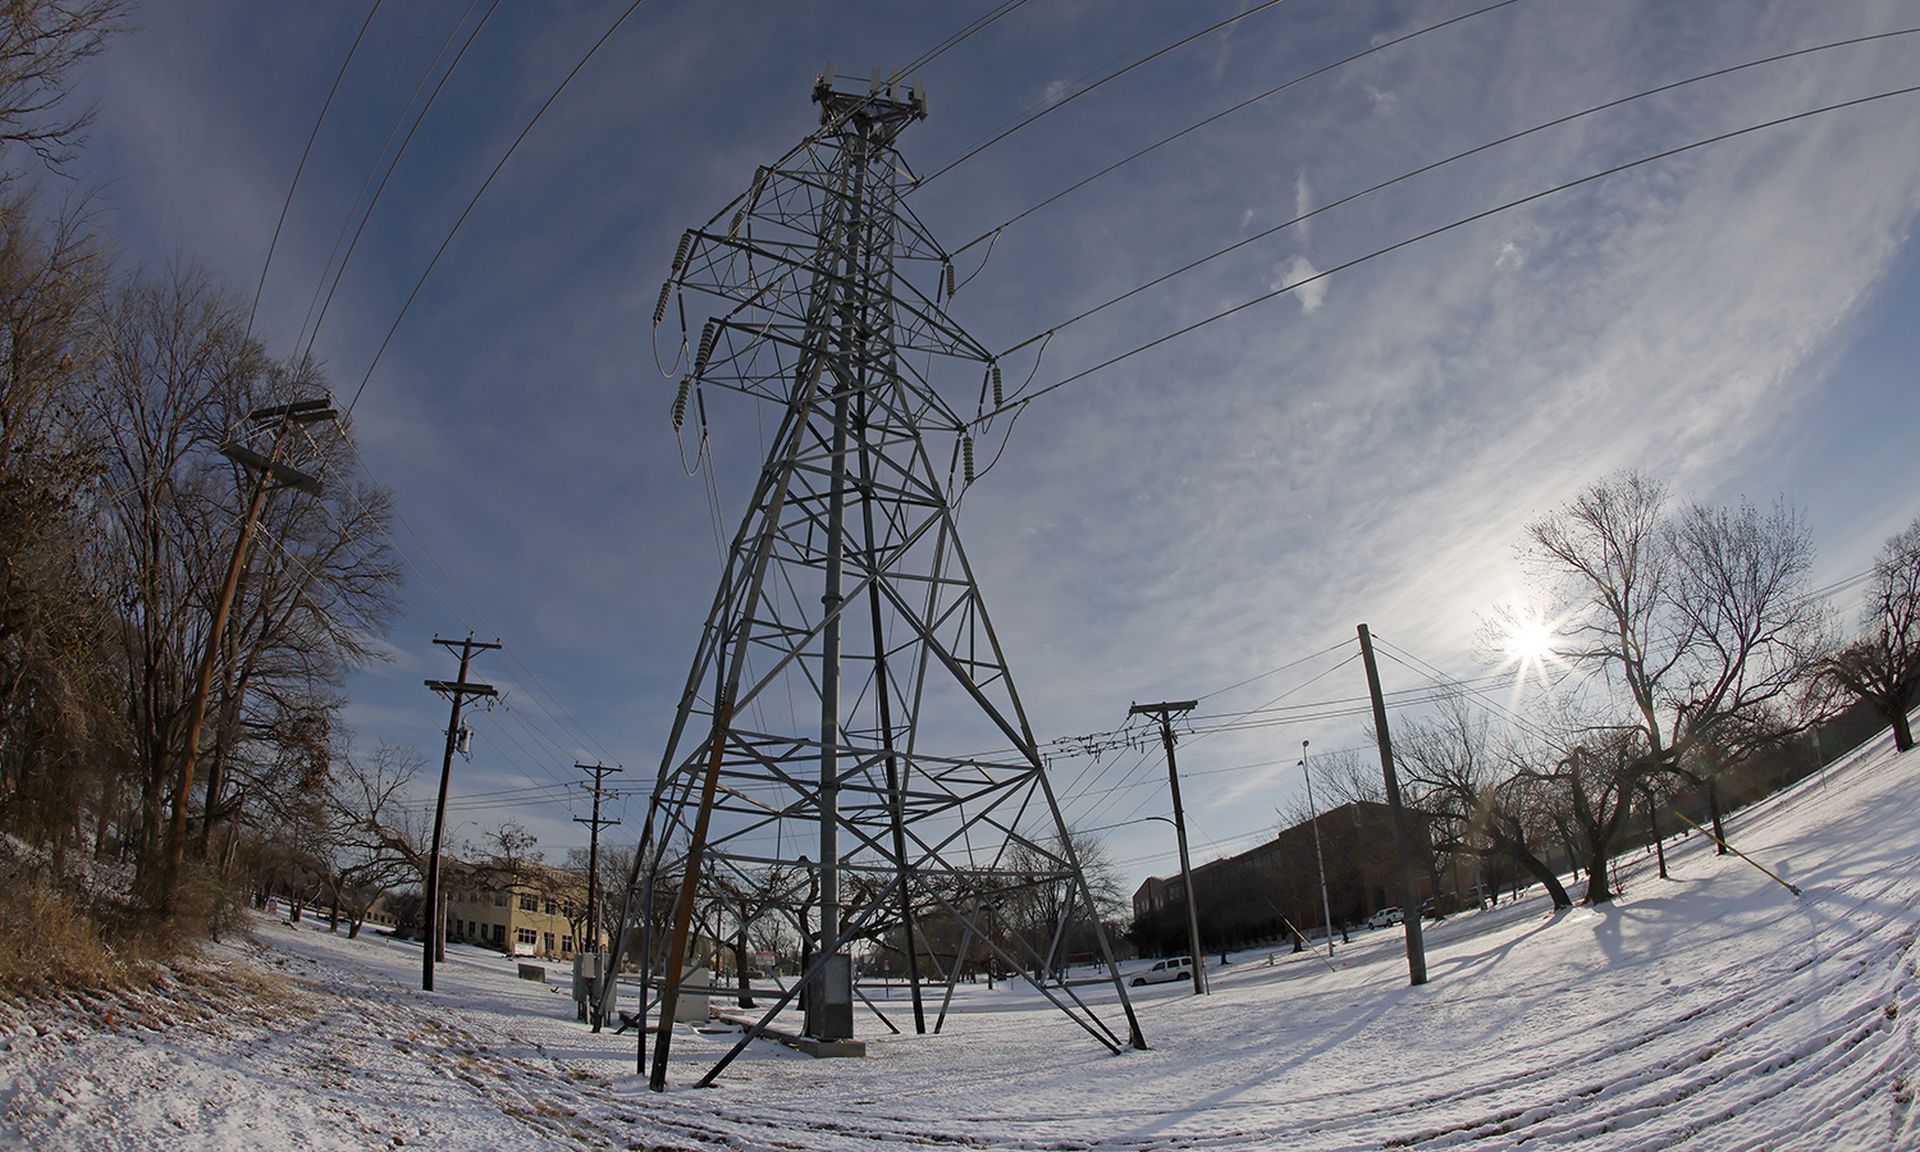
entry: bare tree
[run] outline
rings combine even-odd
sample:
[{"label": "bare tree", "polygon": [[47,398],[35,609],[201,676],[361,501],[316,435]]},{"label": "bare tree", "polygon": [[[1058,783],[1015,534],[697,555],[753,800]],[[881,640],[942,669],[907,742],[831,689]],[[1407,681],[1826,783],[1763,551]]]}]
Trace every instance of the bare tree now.
[{"label": "bare tree", "polygon": [[1876,560],[1861,617],[1861,635],[1829,659],[1822,668],[1827,679],[1869,705],[1891,725],[1897,751],[1908,751],[1914,743],[1908,712],[1920,695],[1920,517],[1916,517],[1906,528],[1888,539]]},{"label": "bare tree", "polygon": [[1542,859],[1538,832],[1549,795],[1523,769],[1528,754],[1499,744],[1486,717],[1475,715],[1462,695],[1455,693],[1442,700],[1430,718],[1403,725],[1395,737],[1395,759],[1413,805],[1429,815],[1437,852],[1511,865],[1544,885],[1558,909],[1573,904],[1555,872]]},{"label": "bare tree", "polygon": [[142,877],[150,884],[158,880],[168,784],[180,771],[196,659],[208,642],[207,623],[230,513],[215,477],[213,450],[223,437],[215,406],[242,378],[260,373],[264,361],[244,337],[242,317],[197,273],[178,269],[166,280],[133,280],[103,306],[95,321],[103,352],[92,373],[90,418],[105,444],[104,497],[99,517],[117,565],[114,593],[126,611],[126,660],[140,805],[136,828]]},{"label": "bare tree", "polygon": [[118,641],[117,614],[97,575],[98,556],[83,510],[98,465],[97,446],[73,418],[90,345],[85,317],[100,292],[106,265],[80,211],[74,209],[45,223],[35,220],[30,197],[0,190],[0,775],[0,817],[11,831],[52,848],[57,860],[81,834],[87,809],[93,808],[95,851],[105,849],[105,821],[112,808],[127,742],[114,651]]},{"label": "bare tree", "polygon": [[1605,868],[1630,805],[1650,773],[1689,773],[1713,789],[1712,754],[1738,756],[1803,729],[1811,717],[1796,705],[1796,691],[1825,652],[1825,612],[1804,586],[1813,555],[1810,539],[1799,517],[1780,503],[1765,517],[1749,504],[1726,510],[1691,505],[1669,518],[1665,485],[1631,471],[1592,484],[1565,507],[1528,526],[1528,559],[1568,624],[1570,645],[1559,654],[1594,671],[1627,702],[1623,714],[1610,717],[1560,758],[1553,772],[1538,773],[1568,790],[1566,807],[1586,838],[1590,904],[1612,898]]},{"label": "bare tree", "polygon": [[32,150],[48,167],[58,170],[78,148],[95,114],[91,108],[75,111],[65,108],[72,69],[99,51],[107,37],[117,30],[126,10],[125,0],[7,0],[0,4],[0,152],[19,146]]}]

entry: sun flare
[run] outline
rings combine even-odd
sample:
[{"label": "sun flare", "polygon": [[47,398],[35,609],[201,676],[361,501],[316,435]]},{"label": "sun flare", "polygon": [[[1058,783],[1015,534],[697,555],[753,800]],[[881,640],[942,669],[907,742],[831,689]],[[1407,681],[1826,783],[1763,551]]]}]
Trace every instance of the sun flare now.
[{"label": "sun flare", "polygon": [[1515,621],[1506,641],[1506,651],[1509,658],[1524,666],[1541,662],[1553,653],[1556,638],[1550,625],[1537,619]]}]

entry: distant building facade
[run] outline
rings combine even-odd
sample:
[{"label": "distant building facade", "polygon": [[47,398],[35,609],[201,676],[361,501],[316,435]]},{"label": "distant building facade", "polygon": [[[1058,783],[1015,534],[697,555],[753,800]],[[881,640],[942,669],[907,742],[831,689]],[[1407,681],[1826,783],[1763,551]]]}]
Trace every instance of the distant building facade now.
[{"label": "distant building facade", "polygon": [[[1325,926],[1312,820],[1282,830],[1272,839],[1245,852],[1195,867],[1193,876],[1203,947],[1213,950],[1286,937],[1289,924],[1311,936]],[[1319,814],[1318,833],[1325,862],[1327,897],[1335,930],[1399,902],[1399,885],[1389,807],[1360,800]],[[1134,893],[1135,939],[1143,953],[1160,954],[1184,950],[1186,935],[1186,892],[1180,876],[1148,878]],[[1436,875],[1429,824],[1422,813],[1405,811],[1419,899],[1425,899],[1435,892]]]},{"label": "distant building facade", "polygon": [[508,877],[494,870],[457,861],[442,861],[443,883],[446,893],[446,939],[492,947],[513,955],[571,959],[587,936],[584,878],[568,871],[539,864],[525,865]]}]

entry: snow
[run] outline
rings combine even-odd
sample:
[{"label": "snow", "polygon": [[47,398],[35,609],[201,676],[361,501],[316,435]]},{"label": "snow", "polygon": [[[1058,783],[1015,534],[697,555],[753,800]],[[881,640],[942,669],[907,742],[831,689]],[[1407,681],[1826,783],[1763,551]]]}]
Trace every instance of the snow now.
[{"label": "snow", "polygon": [[1361,933],[1327,965],[1317,955],[1238,953],[1201,998],[1179,983],[1132,989],[1152,1051],[1110,1055],[1023,985],[962,985],[943,1035],[914,1037],[904,996],[879,1001],[905,1035],[862,1016],[868,1059],[816,1061],[771,1043],[757,1042],[706,1091],[691,1084],[735,1039],[679,1029],[669,1091],[654,1095],[634,1072],[633,1035],[593,1034],[575,1021],[559,966],[547,985],[517,980],[514,959],[454,946],[431,995],[418,991],[419,950],[372,935],[351,942],[318,924],[256,919],[253,944],[222,944],[149,990],[0,1008],[0,1143],[38,1148],[492,1148],[871,1149],[917,1144],[994,1149],[1698,1149],[1703,1151],[1920,1148],[1912,1094],[1920,1070],[1913,942],[1920,888],[1920,753],[1895,756],[1883,740],[1730,821],[1734,844],[1803,888],[1802,899],[1698,835],[1668,844],[1671,881],[1654,876],[1651,858],[1621,861],[1626,895],[1610,907],[1553,914],[1541,895],[1428,927],[1430,984],[1407,986],[1400,928]]}]

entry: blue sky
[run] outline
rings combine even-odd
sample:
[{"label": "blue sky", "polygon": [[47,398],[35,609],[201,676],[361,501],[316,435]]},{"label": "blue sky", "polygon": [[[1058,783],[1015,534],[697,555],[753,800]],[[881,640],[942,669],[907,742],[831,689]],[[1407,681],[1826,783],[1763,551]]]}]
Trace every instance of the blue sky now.
[{"label": "blue sky", "polygon": [[[1824,583],[1864,569],[1881,540],[1920,511],[1920,454],[1913,450],[1920,269],[1910,238],[1920,199],[1920,116],[1909,95],[1772,129],[1623,173],[1441,235],[1269,301],[1060,389],[1023,414],[1002,462],[968,494],[959,525],[1040,738],[1119,727],[1130,702],[1202,696],[1351,637],[1357,621],[1451,673],[1473,675],[1479,615],[1524,593],[1514,548],[1524,525],[1613,468],[1640,467],[1705,501],[1785,498],[1806,511]],[[389,663],[353,679],[349,714],[363,744],[398,739],[436,762],[446,706],[419,683],[453,671],[432,633],[506,640],[474,673],[510,690],[508,709],[477,721],[476,755],[456,767],[455,796],[546,785],[457,812],[459,837],[516,817],[553,857],[584,840],[584,802],[561,791],[573,760],[617,759],[629,788],[650,782],[719,567],[704,485],[683,475],[648,325],[679,234],[706,219],[816,123],[807,90],[829,58],[850,76],[901,65],[992,5],[647,2],[616,33],[514,155],[453,242],[372,374],[353,415],[370,472],[395,492],[414,566]],[[1520,0],[1311,80],[1172,144],[1007,229],[952,311],[989,348],[1004,349],[1161,272],[1375,182],[1543,121],[1646,88],[1782,51],[1919,24],[1910,4]],[[366,4],[149,3],[84,78],[101,114],[79,168],[129,264],[195,260],[244,299],[250,297],[304,142]],[[1520,140],[1314,218],[1059,333],[1041,358],[1011,356],[1007,375],[1041,386],[1275,287],[1499,203],[1718,132],[1920,82],[1920,34],[1834,50],[1702,83]],[[935,235],[954,248],[1112,160],[1291,77],[1479,5],[1286,0],[1074,101],[926,185],[910,202]],[[625,4],[503,4],[475,39],[394,171],[313,343],[343,398],[355,390],[402,302],[475,188],[554,86]],[[1250,5],[1032,0],[924,69],[931,115],[901,138],[902,153],[923,175],[1082,83]],[[308,161],[265,283],[256,330],[276,353],[292,352],[341,224],[410,90],[467,5],[388,2],[376,14]],[[1196,738],[1181,749],[1198,855],[1245,845],[1298,789],[1297,750],[1359,744],[1360,719]],[[1060,766],[1075,824],[1109,823],[1168,810],[1158,766],[1126,757]],[[760,460],[753,402],[725,395],[713,404],[719,504],[730,534]],[[1129,884],[1172,859],[1164,824],[1113,833]],[[1338,655],[1208,698],[1216,712],[1256,707],[1337,661]],[[1350,697],[1365,689],[1353,664],[1289,699]],[[1419,684],[1390,663],[1388,689]]]}]

